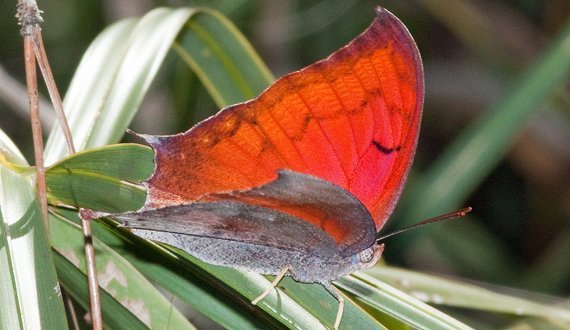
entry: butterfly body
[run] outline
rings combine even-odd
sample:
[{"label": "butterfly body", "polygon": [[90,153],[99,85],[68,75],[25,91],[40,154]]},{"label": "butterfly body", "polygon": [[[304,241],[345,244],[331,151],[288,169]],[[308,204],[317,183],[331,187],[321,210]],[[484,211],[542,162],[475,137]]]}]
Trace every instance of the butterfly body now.
[{"label": "butterfly body", "polygon": [[305,283],[320,283],[326,285],[335,280],[358,270],[372,267],[380,257],[382,250],[379,245],[371,245],[373,258],[364,263],[359,253],[348,257],[344,257],[335,254],[327,257],[315,256],[308,254],[246,243],[237,243],[214,238],[202,237],[192,237],[182,234],[134,229],[132,233],[144,238],[169,244],[187,252],[199,259],[210,264],[230,267],[242,270],[251,271],[267,275],[276,275],[285,268],[289,267],[288,275],[297,281]]}]

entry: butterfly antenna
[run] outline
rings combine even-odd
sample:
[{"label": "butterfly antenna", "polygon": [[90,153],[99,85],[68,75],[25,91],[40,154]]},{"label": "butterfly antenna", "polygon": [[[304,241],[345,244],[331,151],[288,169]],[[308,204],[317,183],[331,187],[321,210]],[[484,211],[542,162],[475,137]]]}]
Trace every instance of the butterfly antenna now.
[{"label": "butterfly antenna", "polygon": [[431,218],[409,226],[391,233],[378,237],[376,240],[377,243],[387,238],[395,235],[400,234],[409,230],[424,226],[432,223],[464,217],[468,213],[473,209],[469,207],[461,209]]}]

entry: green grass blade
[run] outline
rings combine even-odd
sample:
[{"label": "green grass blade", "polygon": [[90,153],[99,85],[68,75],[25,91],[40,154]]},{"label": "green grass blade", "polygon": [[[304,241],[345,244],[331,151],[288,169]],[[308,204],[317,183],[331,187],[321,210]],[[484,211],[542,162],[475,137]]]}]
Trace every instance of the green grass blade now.
[{"label": "green grass blade", "polygon": [[[478,286],[448,279],[393,267],[376,267],[366,272],[366,273],[423,301],[428,303],[493,312],[510,314],[518,316],[537,317],[548,319],[556,319],[562,322],[570,322],[570,310],[559,307],[504,294],[499,293],[498,289],[492,291]],[[518,291],[519,295],[525,293]]]},{"label": "green grass blade", "polygon": [[178,53],[198,76],[218,106],[222,107],[244,101],[255,97],[273,81],[272,75],[248,42],[238,30],[223,16],[212,10],[203,9],[195,14],[188,22],[185,30],[178,38],[174,48]]},{"label": "green grass blade", "polygon": [[46,171],[49,173],[69,170],[87,173],[104,174],[104,175],[116,177],[129,182],[141,182],[150,176],[154,168],[154,163],[153,161],[154,153],[150,147],[138,144],[130,143],[108,145],[79,152],[66,158],[51,166]]},{"label": "green grass blade", "polygon": [[119,212],[137,209],[143,205],[147,194],[141,187],[124,183],[126,182],[139,183],[150,176],[154,167],[152,150],[148,147],[136,144],[117,144],[83,151],[68,157],[52,166],[46,170],[46,176],[48,187],[48,195],[51,204],[62,204],[111,212]]},{"label": "green grass blade", "polygon": [[15,172],[5,165],[9,162],[14,162],[16,166],[26,166],[25,159],[1,130],[0,133],[0,190],[0,327],[7,329],[29,328],[62,329],[67,329],[67,321],[53,261],[41,211],[35,188],[33,177],[24,173]]},{"label": "green grass blade", "polygon": [[[129,329],[144,326],[151,328],[162,328],[168,325],[173,329],[189,329],[193,327],[179,311],[143,276],[126,260],[110,246],[106,245],[94,235],[94,244],[96,252],[97,274],[100,286],[104,293],[102,302],[104,322],[112,327]],[[74,298],[82,303],[86,308],[89,300],[86,285],[84,249],[84,244],[80,225],[60,215],[50,217],[51,237],[52,245],[58,255],[58,272],[63,276],[62,281]],[[125,308],[118,308],[120,304]]]},{"label": "green grass blade", "polygon": [[[84,310],[88,310],[89,306],[89,294],[87,286],[83,283],[87,282],[87,278],[84,273],[77,269],[74,264],[56,251],[53,254],[58,271],[58,275],[61,281],[67,295],[75,302],[81,305]],[[103,307],[103,319],[105,328],[118,329],[126,328],[131,329],[149,329],[146,325],[110,295],[103,290],[100,290],[100,300]]]},{"label": "green grass blade", "polygon": [[383,312],[415,328],[424,329],[471,329],[470,327],[407,294],[396,289],[361,272],[357,272],[350,276],[345,277],[338,281],[340,287],[344,290],[355,295],[356,299],[365,304],[373,308]]}]

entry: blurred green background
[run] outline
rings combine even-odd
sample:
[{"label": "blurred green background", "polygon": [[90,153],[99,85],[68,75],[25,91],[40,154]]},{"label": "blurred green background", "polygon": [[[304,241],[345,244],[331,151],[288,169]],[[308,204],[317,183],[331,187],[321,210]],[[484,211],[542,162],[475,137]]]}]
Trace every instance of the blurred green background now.
[{"label": "blurred green background", "polygon": [[[423,123],[414,169],[401,204],[388,227],[396,228],[437,214],[418,214],[407,196],[422,193],[423,175],[465,128],[503,99],[520,80],[570,18],[570,0],[439,1],[416,0],[402,1],[249,1],[245,0],[207,1],[91,1],[54,1],[38,2],[44,17],[43,34],[53,72],[63,95],[85,49],[104,27],[124,17],[141,16],[157,6],[208,6],[224,13],[240,28],[277,77],[321,59],[348,42],[368,26],[374,15],[373,6],[380,5],[390,10],[408,26],[422,53],[426,76],[426,98]],[[464,204],[475,208],[469,220],[430,227],[388,240],[385,255],[388,263],[412,269],[563,296],[570,294],[570,104],[570,88],[567,71],[565,83],[555,89],[537,108],[522,127],[505,125],[498,130],[518,130],[501,161],[482,176]],[[218,109],[198,80],[172,51],[131,127],[134,131],[152,134],[168,134],[186,130],[194,123]],[[22,42],[14,16],[16,1],[0,0],[0,126],[18,145],[31,162],[32,158],[30,125],[27,116],[22,53]],[[47,133],[54,120],[53,112],[44,111],[43,123]]]}]

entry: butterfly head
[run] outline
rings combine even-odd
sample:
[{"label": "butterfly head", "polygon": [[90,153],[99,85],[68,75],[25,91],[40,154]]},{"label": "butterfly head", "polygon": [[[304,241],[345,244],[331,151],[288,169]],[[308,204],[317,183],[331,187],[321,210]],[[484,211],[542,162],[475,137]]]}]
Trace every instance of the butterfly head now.
[{"label": "butterfly head", "polygon": [[370,268],[374,266],[381,256],[384,249],[384,244],[374,244],[366,249],[356,254],[355,256],[357,259],[357,269],[363,269]]}]

